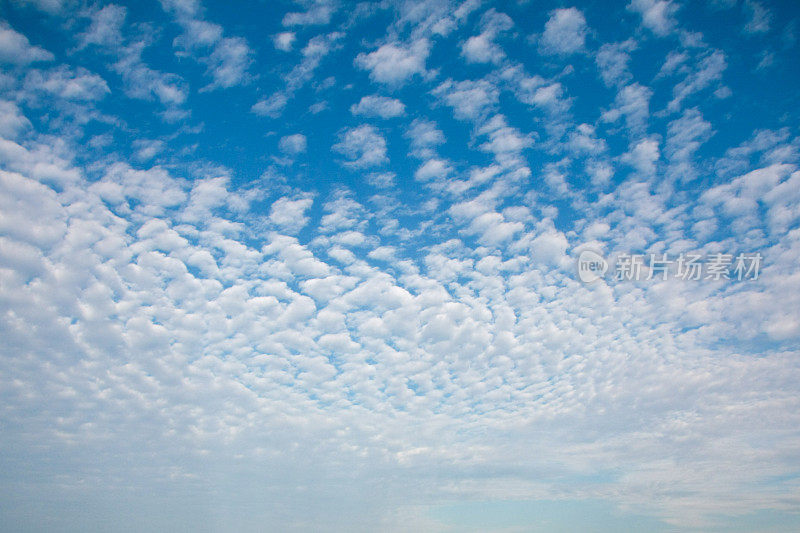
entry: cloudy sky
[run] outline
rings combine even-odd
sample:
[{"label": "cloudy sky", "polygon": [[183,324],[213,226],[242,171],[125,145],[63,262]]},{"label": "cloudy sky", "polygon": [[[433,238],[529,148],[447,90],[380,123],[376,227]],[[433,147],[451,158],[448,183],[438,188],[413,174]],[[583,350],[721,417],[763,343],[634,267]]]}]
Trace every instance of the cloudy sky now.
[{"label": "cloudy sky", "polygon": [[[610,2],[449,0],[295,1],[142,0],[125,5],[81,0],[5,0],[0,3],[0,528],[4,531],[798,531],[800,523],[800,6],[793,0],[637,0]],[[599,281],[582,282],[576,258],[588,249],[609,266]],[[643,261],[639,280],[618,270],[625,257]],[[678,275],[690,256],[702,269],[698,279]],[[757,270],[735,270],[741,257],[760,258]],[[650,265],[654,259],[672,261],[663,272]]]}]

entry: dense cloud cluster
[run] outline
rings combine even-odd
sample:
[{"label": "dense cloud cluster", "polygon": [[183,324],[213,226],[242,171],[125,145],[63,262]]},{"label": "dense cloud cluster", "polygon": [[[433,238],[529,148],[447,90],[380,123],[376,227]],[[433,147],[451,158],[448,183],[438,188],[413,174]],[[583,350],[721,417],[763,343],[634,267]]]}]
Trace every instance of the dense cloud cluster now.
[{"label": "dense cloud cluster", "polygon": [[[725,74],[743,63],[681,16],[690,8],[672,0],[633,0],[615,7],[620,18],[611,32],[590,8],[553,6],[529,29],[521,16],[534,8],[441,0],[354,4],[325,0],[301,1],[275,18],[268,37],[256,41],[246,28],[211,21],[232,16],[191,0],[163,0],[148,20],[134,7],[34,0],[13,3],[14,18],[0,24],[0,374],[1,524],[58,530],[65,515],[76,530],[103,529],[112,516],[126,523],[109,529],[169,528],[172,523],[222,530],[321,530],[443,530],[449,525],[430,510],[450,501],[544,500],[597,501],[680,528],[711,527],[750,513],[797,511],[800,413],[800,149],[795,110],[773,109],[774,117],[746,116],[733,132],[723,124],[754,95]],[[760,252],[765,260],[756,280],[661,280],[580,282],[574,260],[586,248],[608,255]],[[793,34],[764,4],[718,2],[701,10],[740,21],[736,30],[772,55],[773,70],[797,52]],[[70,38],[66,52],[40,36],[36,23]],[[753,52],[751,71],[764,73],[764,57]],[[106,510],[93,517],[75,509],[90,504]]]}]

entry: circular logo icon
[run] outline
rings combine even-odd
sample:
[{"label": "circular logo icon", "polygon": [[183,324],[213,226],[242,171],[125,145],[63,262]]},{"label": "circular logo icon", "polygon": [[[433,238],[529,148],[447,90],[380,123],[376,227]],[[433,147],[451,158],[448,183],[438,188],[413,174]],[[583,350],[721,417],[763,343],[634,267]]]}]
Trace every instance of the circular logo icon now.
[{"label": "circular logo icon", "polygon": [[591,250],[583,250],[578,257],[577,266],[579,279],[585,283],[590,283],[602,278],[608,269],[608,265],[603,256],[596,252]]}]

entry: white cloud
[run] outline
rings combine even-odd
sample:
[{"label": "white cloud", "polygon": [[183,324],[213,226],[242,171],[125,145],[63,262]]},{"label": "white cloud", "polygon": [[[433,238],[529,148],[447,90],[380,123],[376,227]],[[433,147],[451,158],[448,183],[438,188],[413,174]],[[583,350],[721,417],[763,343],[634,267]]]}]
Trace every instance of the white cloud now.
[{"label": "white cloud", "polygon": [[566,55],[575,53],[584,49],[586,34],[588,30],[585,18],[582,12],[576,8],[554,9],[545,25],[545,29],[540,40],[540,51],[546,54],[562,54]]},{"label": "white cloud", "polygon": [[744,4],[745,9],[749,14],[749,19],[744,29],[748,34],[764,33],[770,30],[771,16],[771,12],[759,3],[753,0],[746,0]]},{"label": "white cloud", "polygon": [[329,0],[302,0],[297,3],[306,8],[305,12],[292,12],[288,13],[283,17],[282,24],[288,26],[324,25],[329,23],[332,15],[336,10],[336,2]]},{"label": "white cloud", "polygon": [[515,128],[508,126],[505,118],[501,115],[496,115],[479,129],[479,133],[487,135],[490,139],[479,147],[484,150],[493,153],[497,156],[512,153],[519,153],[524,149],[530,147],[533,143],[532,135],[523,135]]},{"label": "white cloud", "polygon": [[30,94],[45,93],[50,96],[66,100],[85,101],[93,101],[101,99],[111,92],[104,79],[82,67],[72,70],[64,66],[49,70],[31,70],[25,78],[25,85]]},{"label": "white cloud", "polygon": [[91,23],[86,32],[80,35],[81,45],[83,47],[91,44],[109,47],[118,47],[122,45],[122,29],[127,13],[127,8],[112,4],[91,13],[90,17]]},{"label": "white cloud", "polygon": [[160,140],[139,139],[132,144],[136,149],[136,158],[141,161],[149,161],[164,150],[165,143]]},{"label": "white cloud", "polygon": [[675,85],[673,89],[673,99],[668,103],[668,111],[675,111],[679,110],[684,100],[688,97],[710,86],[713,82],[721,80],[723,72],[727,67],[727,62],[724,53],[718,50],[714,50],[697,63],[697,69],[689,73],[684,80]]},{"label": "white cloud", "polygon": [[416,170],[414,176],[416,180],[424,182],[435,180],[441,180],[448,177],[453,170],[447,161],[439,159],[429,159]]},{"label": "white cloud", "polygon": [[511,30],[514,25],[513,19],[504,13],[498,12],[493,8],[489,8],[482,16],[480,22],[480,26],[483,33],[494,35]]},{"label": "white cloud", "polygon": [[635,144],[628,153],[624,154],[622,159],[631,165],[642,174],[649,176],[654,175],[656,170],[656,164],[660,157],[659,142],[654,139],[643,139]]},{"label": "white cloud", "polygon": [[276,118],[280,116],[287,103],[287,99],[285,95],[281,93],[277,93],[269,97],[258,101],[251,107],[251,111],[256,114],[269,117]]},{"label": "white cloud", "polygon": [[614,171],[611,165],[602,161],[588,161],[585,167],[587,173],[591,179],[592,184],[598,187],[605,187],[609,182],[614,173]]},{"label": "white cloud", "polygon": [[124,50],[121,57],[113,66],[114,70],[123,76],[125,84],[125,91],[130,97],[147,100],[156,98],[165,106],[179,106],[185,102],[188,92],[185,82],[179,76],[154,70],[143,63],[140,56],[142,51],[141,46],[133,45]]},{"label": "white cloud", "polygon": [[66,154],[62,153],[61,144],[43,143],[36,143],[28,148],[7,139],[0,139],[0,155],[7,170],[24,174],[27,179],[33,179],[48,184],[55,184],[58,188],[80,180],[82,176],[80,172],[65,159]]},{"label": "white cloud", "polygon": [[569,266],[570,260],[566,253],[569,244],[564,234],[554,228],[550,227],[531,240],[530,244],[530,248],[533,260],[538,263],[548,264],[561,267]]},{"label": "white cloud", "polygon": [[696,152],[702,144],[708,140],[713,134],[711,124],[704,119],[702,114],[696,109],[685,110],[681,117],[669,123],[667,130],[668,134],[666,140],[665,153],[670,162],[670,166],[667,173],[668,178],[690,181],[698,177],[698,171],[694,163]]},{"label": "white cloud", "polygon": [[188,90],[183,79],[177,75],[158,71],[151,68],[143,61],[142,54],[147,47],[152,44],[152,39],[145,34],[133,39],[126,39],[122,32],[127,12],[126,8],[112,4],[89,12],[91,22],[87,31],[79,36],[81,49],[91,45],[99,47],[114,58],[114,62],[108,67],[123,78],[125,93],[132,98],[147,100],[157,99],[163,105],[169,108],[168,113],[175,116],[183,116],[188,113],[177,108],[185,102]]},{"label": "white cloud", "polygon": [[[593,74],[590,63],[546,77],[530,75],[509,57],[483,79],[453,80],[459,42],[473,34],[459,28],[478,1],[455,6],[436,0],[405,0],[388,11],[356,6],[346,14],[342,32],[394,17],[382,44],[432,39],[424,83],[361,105],[357,79],[331,51],[360,46],[298,28],[294,54],[266,52],[289,63],[262,74],[253,112],[277,116],[293,96],[331,108],[324,116],[299,111],[256,135],[291,154],[308,150],[307,165],[276,170],[270,157],[230,138],[236,171],[223,169],[205,146],[223,132],[204,137],[193,120],[157,129],[124,96],[158,100],[174,109],[189,92],[185,80],[149,69],[150,29],[170,40],[176,28],[125,23],[120,11],[87,9],[70,61],[108,67],[109,87],[76,66],[8,70],[0,75],[0,160],[0,377],[2,439],[7,522],[35,531],[51,527],[37,516],[58,516],[78,529],[95,530],[118,512],[96,502],[122,502],[147,529],[168,529],[171,521],[199,531],[210,526],[206,501],[174,494],[223,493],[212,518],[232,529],[324,529],[328,523],[349,531],[450,530],[436,506],[455,500],[595,501],[681,529],[725,529],[718,517],[796,507],[794,446],[800,425],[798,259],[800,255],[800,143],[794,127],[716,134],[713,147],[702,146],[725,123],[718,104],[737,106],[739,93],[724,102],[698,100],[708,48],[678,48],[687,55],[648,87],[635,83],[628,65],[629,41],[601,48],[595,61],[610,89],[587,96],[573,88]],[[763,251],[762,279],[745,282],[577,282],[574,255],[581,244],[608,252]],[[202,63],[227,36],[220,26],[204,21],[199,1],[174,0],[170,12],[191,21],[179,29]],[[316,131],[322,139],[353,107],[379,116],[398,112],[390,96],[404,100],[407,119],[342,129],[331,154],[304,144],[298,131]],[[340,159],[354,172],[342,180],[323,172],[327,159]],[[686,92],[676,109],[651,118],[649,108]],[[646,65],[648,48],[631,66],[656,74],[659,59]],[[388,163],[388,142],[401,153],[408,149],[412,159]],[[227,102],[224,94],[200,94],[188,103]],[[94,113],[95,98],[115,98],[100,108],[119,115]],[[219,125],[212,114],[202,114],[207,131]],[[739,136],[748,140],[726,151],[725,142]],[[67,494],[77,505],[57,507]],[[57,33],[62,21],[43,19]],[[305,14],[319,4],[301,2]]]},{"label": "white cloud", "polygon": [[363,125],[348,129],[340,136],[340,142],[334,145],[332,149],[342,154],[350,160],[346,164],[355,168],[366,168],[381,165],[388,161],[386,143],[385,139],[381,136],[377,129],[369,125]]},{"label": "white cloud", "polygon": [[407,46],[397,43],[388,43],[381,46],[376,50],[368,54],[362,53],[356,57],[355,63],[358,67],[370,71],[370,77],[373,81],[390,85],[400,85],[416,74],[425,74],[425,62],[429,52],[429,42],[424,39],[420,39]]},{"label": "white cloud", "polygon": [[619,86],[628,83],[632,78],[628,65],[630,59],[630,52],[636,49],[636,42],[630,39],[620,43],[607,43],[601,46],[596,55],[595,60],[604,83],[608,86]]},{"label": "white cloud", "polygon": [[485,63],[489,62],[498,63],[505,57],[505,54],[499,46],[494,41],[498,34],[507,31],[513,27],[513,22],[510,17],[502,13],[498,13],[492,8],[485,13],[481,20],[481,26],[482,32],[478,35],[468,38],[461,46],[461,53],[469,63]]},{"label": "white cloud", "polygon": [[[770,191],[775,191],[778,185],[786,179],[795,169],[794,165],[780,164],[775,164],[767,167],[755,169],[724,184],[713,187],[703,192],[701,201],[713,206],[720,206],[726,215],[737,217],[747,214],[757,215],[760,202],[768,196],[772,196],[772,200],[776,199],[774,193],[770,195]],[[752,220],[748,223],[757,224],[756,220]]]},{"label": "white cloud", "polygon": [[289,51],[292,49],[294,41],[296,40],[296,36],[294,32],[283,32],[277,34],[273,36],[273,41],[275,48],[284,51]]},{"label": "white cloud", "polygon": [[683,71],[686,69],[685,65],[689,58],[689,54],[685,52],[671,51],[668,55],[657,76],[658,78],[671,75],[677,71]]},{"label": "white cloud", "polygon": [[362,97],[358,103],[350,107],[351,114],[370,117],[378,117],[386,119],[401,116],[405,113],[405,106],[399,99],[374,95]]},{"label": "white cloud", "polygon": [[326,202],[323,207],[326,214],[322,217],[320,225],[321,231],[327,234],[342,230],[363,230],[368,214],[362,205],[353,199],[351,194],[346,190],[340,189],[333,194],[333,198]]},{"label": "white cloud", "polygon": [[[774,401],[795,403],[794,375],[785,375],[795,354],[768,353],[754,358],[707,348],[671,318],[670,304],[645,289],[618,292],[605,284],[585,288],[570,277],[569,237],[548,221],[527,232],[524,213],[496,209],[486,196],[452,211],[465,237],[481,246],[451,239],[428,251],[397,277],[379,263],[401,255],[393,246],[359,247],[365,236],[358,223],[369,215],[342,196],[329,207],[331,236],[354,248],[315,249],[284,233],[267,234],[263,248],[255,249],[229,228],[243,222],[234,218],[177,223],[189,198],[178,195],[169,209],[145,215],[167,191],[184,189],[170,174],[151,170],[141,175],[121,166],[113,183],[140,200],[132,203],[141,219],[118,216],[127,202],[115,202],[110,191],[77,183],[85,209],[69,209],[64,195],[23,176],[0,172],[0,259],[3,263],[2,296],[25,321],[4,320],[3,335],[25,351],[6,354],[1,369],[18,368],[4,400],[17,409],[58,396],[60,413],[38,409],[5,418],[43,428],[49,447],[78,460],[91,458],[98,472],[135,478],[143,464],[181,488],[212,481],[203,472],[209,465],[230,468],[230,456],[270,482],[248,486],[274,490],[270,471],[320,481],[319,465],[345,464],[347,476],[380,468],[435,470],[442,463],[503,473],[521,461],[531,469],[561,465],[534,485],[493,474],[424,486],[423,499],[451,497],[454,491],[480,498],[561,496],[579,498],[587,486],[561,483],[563,476],[598,474],[587,454],[609,465],[634,460],[637,467],[623,470],[624,481],[591,485],[610,501],[639,509],[657,501],[659,515],[681,524],[699,524],[705,513],[741,510],[741,500],[730,492],[750,493],[752,481],[768,480],[793,465],[776,449],[747,445],[752,435],[796,421],[791,408],[776,423]],[[306,227],[310,198],[287,196],[272,203],[268,222],[290,233]],[[741,180],[741,189],[761,196],[788,180],[787,169]],[[294,508],[289,497],[263,516],[273,524],[292,526],[274,517],[306,512],[320,496],[310,486],[309,500]],[[216,180],[195,196],[208,212],[236,191]],[[770,323],[771,339],[792,339],[799,332],[794,312]],[[397,519],[397,509],[379,506],[379,515],[359,522],[380,531]],[[688,494],[705,496],[689,503],[659,490],[653,479],[668,479]],[[482,430],[489,421],[512,435],[503,454]],[[154,454],[179,441],[181,457],[198,457],[203,469]],[[614,425],[613,432],[593,433],[589,447],[580,431],[586,420]],[[508,422],[522,417],[535,421],[538,435],[551,435],[544,444]],[[678,450],[700,475],[663,463],[664,454]],[[599,239],[617,229],[601,221],[587,227],[587,234]],[[392,487],[397,494],[420,494],[416,479]],[[721,446],[716,434],[735,425],[741,433]],[[648,408],[629,414],[645,385]],[[124,450],[131,472],[120,466],[110,448]],[[375,488],[359,479],[346,484],[347,492]],[[80,483],[84,477],[60,474],[55,483]],[[11,457],[23,465],[40,459],[16,452]],[[141,417],[117,417],[117,410],[146,413]],[[644,411],[655,427],[642,429],[640,417]],[[308,456],[315,457],[313,470],[298,467]],[[771,469],[754,477],[766,455]],[[114,212],[92,194],[102,191]],[[755,508],[780,499],[769,495]],[[165,190],[142,196],[159,183]],[[12,433],[4,437],[19,442],[25,437]],[[586,396],[597,409],[586,412]],[[80,355],[92,364],[74,365]],[[724,308],[743,308],[741,299]],[[635,485],[632,495],[618,487]]]},{"label": "white cloud", "polygon": [[305,136],[301,134],[295,134],[282,137],[279,142],[279,148],[285,153],[289,155],[296,155],[305,152],[307,147],[307,141]]},{"label": "white cloud", "polygon": [[0,100],[0,136],[9,139],[13,139],[20,133],[31,127],[31,123],[15,103],[7,101]]},{"label": "white cloud", "polygon": [[469,37],[462,45],[462,49],[461,53],[469,63],[486,63],[490,62],[497,63],[505,57],[504,53],[498,45],[492,41],[491,37],[485,34]]},{"label": "white cloud", "polygon": [[[775,57],[774,53],[765,50],[760,54],[761,58],[757,66],[756,65],[756,70],[763,70],[768,68],[773,65],[775,61]],[[717,96],[721,88],[714,92]]]},{"label": "white cloud", "polygon": [[546,112],[551,120],[547,120],[546,127],[554,135],[557,129],[563,134],[563,122],[571,105],[570,98],[566,97],[563,85],[557,81],[546,79],[538,75],[528,76],[520,66],[514,66],[505,69],[500,78],[508,83],[507,87],[512,91],[519,101],[538,108]]},{"label": "white cloud", "polygon": [[249,79],[247,72],[252,62],[253,53],[244,37],[225,37],[223,29],[220,25],[202,19],[202,10],[198,1],[168,0],[160,0],[164,10],[173,15],[176,21],[183,28],[183,33],[175,39],[174,43],[184,54],[191,55],[207,67],[206,73],[213,79],[203,90],[212,90],[220,88],[228,88],[246,83]]},{"label": "white cloud", "polygon": [[[174,44],[185,50],[189,50],[212,47],[222,39],[224,33],[223,29],[220,25],[203,20],[189,17],[183,18],[182,16],[181,21],[184,27],[184,33],[180,35],[174,40]],[[192,17],[197,15],[195,13]]]},{"label": "white cloud", "polygon": [[397,260],[396,255],[397,251],[394,247],[390,246],[381,246],[372,250],[367,254],[369,258],[376,260],[389,262],[393,262]]},{"label": "white cloud", "polygon": [[367,175],[366,179],[372,186],[383,189],[394,187],[396,183],[396,174],[393,172],[374,172]]},{"label": "white cloud", "polygon": [[433,94],[442,100],[453,109],[455,117],[461,119],[477,120],[488,113],[495,106],[499,99],[499,92],[493,84],[483,79],[474,81],[468,80],[458,82],[448,79],[433,90]]},{"label": "white cloud", "polygon": [[65,217],[61,212],[57,196],[53,190],[45,185],[19,174],[0,171],[0,180],[3,192],[0,196],[0,233],[10,239],[39,247],[46,250],[63,238],[66,230]]},{"label": "white cloud", "polygon": [[309,219],[306,213],[313,203],[313,199],[309,197],[294,199],[284,197],[275,201],[272,205],[270,210],[269,221],[276,226],[282,231],[291,234],[295,234],[308,224]]},{"label": "white cloud", "polygon": [[333,32],[328,34],[318,35],[310,39],[306,45],[302,50],[302,61],[292,69],[286,76],[287,90],[291,93],[297,90],[311,80],[315,71],[319,66],[324,58],[333,50],[337,47],[337,44],[344,35],[339,32]]},{"label": "white cloud", "polygon": [[429,121],[422,119],[414,119],[407,130],[405,135],[410,141],[413,156],[424,158],[433,156],[435,147],[445,142],[444,135],[434,122]]},{"label": "white cloud", "polygon": [[652,90],[648,87],[643,86],[637,83],[634,83],[621,88],[618,92],[615,99],[614,107],[604,113],[602,119],[610,121],[615,121],[622,117],[624,117],[628,130],[634,135],[642,135],[646,130],[649,117],[649,102],[652,95]]},{"label": "white cloud", "polygon": [[577,154],[587,154],[596,155],[605,151],[607,147],[604,139],[597,137],[595,127],[589,124],[584,123],[577,126],[574,131],[569,134],[569,146],[572,151]]},{"label": "white cloud", "polygon": [[466,229],[467,233],[476,234],[480,234],[479,243],[490,246],[497,246],[513,238],[518,233],[524,229],[524,225],[519,222],[508,222],[502,214],[494,212],[487,212],[475,218]]},{"label": "white cloud", "polygon": [[[467,235],[477,235],[479,244],[495,247],[507,242],[524,229],[524,224],[517,221],[507,221],[504,214],[493,210],[492,206],[478,200],[474,200],[452,205],[448,211],[457,223],[463,225],[462,232]],[[456,267],[460,269],[464,264],[448,261],[450,268]]]},{"label": "white cloud", "polygon": [[252,62],[252,52],[244,39],[236,36],[223,39],[217,43],[207,60],[208,70],[214,81],[204,89],[223,88],[229,88],[245,82],[247,71]]},{"label": "white cloud", "polygon": [[142,203],[142,209],[150,215],[156,215],[163,214],[165,209],[184,203],[188,196],[186,192],[164,169],[157,167],[146,170],[136,170],[123,163],[117,163],[107,168],[102,179],[92,184],[92,192],[112,205],[124,206],[129,198]]},{"label": "white cloud", "polygon": [[41,11],[50,15],[55,15],[60,13],[64,9],[65,5],[69,5],[69,0],[13,0],[14,3],[25,5],[30,5]]},{"label": "white cloud", "polygon": [[563,86],[557,82],[541,86],[535,90],[530,101],[535,105],[547,109],[558,111],[562,109],[564,101],[562,97],[563,93]]},{"label": "white cloud", "polygon": [[627,8],[629,10],[640,14],[642,18],[642,25],[646,27],[658,36],[664,36],[670,33],[677,25],[674,15],[678,8],[671,0],[632,0]]},{"label": "white cloud", "polygon": [[31,45],[27,37],[17,32],[5,22],[0,22],[0,63],[23,65],[27,65],[35,62],[52,61],[54,57],[52,53],[40,47]]}]

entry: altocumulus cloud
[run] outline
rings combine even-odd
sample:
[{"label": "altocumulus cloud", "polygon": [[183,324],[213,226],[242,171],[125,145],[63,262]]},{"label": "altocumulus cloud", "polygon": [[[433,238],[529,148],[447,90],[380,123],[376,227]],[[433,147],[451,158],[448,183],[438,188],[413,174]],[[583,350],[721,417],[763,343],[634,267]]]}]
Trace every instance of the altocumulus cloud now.
[{"label": "altocumulus cloud", "polygon": [[[800,134],[791,87],[799,84],[793,6],[770,1],[693,5],[675,0],[634,0],[612,4],[392,0],[382,3],[303,0],[285,6],[259,2],[237,12],[211,0],[98,5],[51,0],[8,3],[0,28],[0,265],[0,528],[11,531],[261,531],[756,530],[766,522],[777,531],[797,531],[800,406]],[[731,259],[726,277],[706,270],[697,280],[661,275],[652,261],[693,257]],[[609,273],[591,284],[580,281],[575,261],[586,250],[609,261]],[[759,274],[738,280],[733,262],[739,254],[760,254]],[[639,281],[618,276],[614,266],[631,253],[644,259]]]}]

